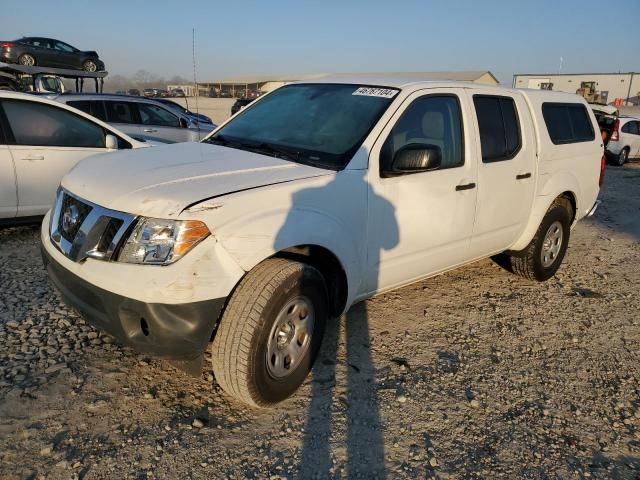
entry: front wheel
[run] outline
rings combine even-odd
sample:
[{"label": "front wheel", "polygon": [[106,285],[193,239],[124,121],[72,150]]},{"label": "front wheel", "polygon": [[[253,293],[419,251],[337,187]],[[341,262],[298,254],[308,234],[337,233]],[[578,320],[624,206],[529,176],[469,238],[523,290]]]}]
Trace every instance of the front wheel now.
[{"label": "front wheel", "polygon": [[569,240],[573,208],[570,202],[563,196],[555,200],[544,217],[534,237],[526,248],[522,251],[509,253],[510,262],[513,272],[530,280],[545,281],[554,276],[560,266],[565,255]]},{"label": "front wheel", "polygon": [[97,68],[97,64],[92,60],[87,60],[83,63],[82,67],[84,71],[91,72],[96,72]]},{"label": "front wheel", "polygon": [[274,258],[265,261],[248,273],[235,290],[226,307],[213,343],[212,360],[216,380],[225,392],[236,399],[255,407],[265,407],[278,403],[293,394],[306,378],[317,355],[321,343],[327,316],[327,291],[324,279],[318,270],[304,263]]}]

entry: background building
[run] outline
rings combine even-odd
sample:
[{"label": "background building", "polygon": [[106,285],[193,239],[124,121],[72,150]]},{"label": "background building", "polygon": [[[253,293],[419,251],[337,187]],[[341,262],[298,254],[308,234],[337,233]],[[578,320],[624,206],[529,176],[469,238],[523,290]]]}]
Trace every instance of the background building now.
[{"label": "background building", "polygon": [[328,73],[316,74],[280,75],[264,76],[245,76],[226,78],[222,80],[198,83],[198,91],[200,96],[246,97],[258,92],[265,93],[292,81],[305,81],[322,78],[327,76],[347,78],[354,75],[363,76],[369,76],[377,78],[390,78],[399,77],[419,80],[448,80],[463,81],[494,85],[499,83],[495,76],[489,71],[462,71],[458,72],[380,72],[376,73],[370,72],[362,73],[326,74]]},{"label": "background building", "polygon": [[514,74],[513,79],[513,87],[520,88],[546,89],[581,94],[590,102],[614,105],[640,105],[640,73],[636,72],[628,73],[587,73],[565,74]]}]

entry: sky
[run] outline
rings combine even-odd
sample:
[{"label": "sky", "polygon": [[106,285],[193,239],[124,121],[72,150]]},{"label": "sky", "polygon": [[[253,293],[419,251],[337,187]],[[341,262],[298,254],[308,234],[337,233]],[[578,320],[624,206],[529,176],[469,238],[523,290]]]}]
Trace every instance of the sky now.
[{"label": "sky", "polygon": [[562,56],[562,73],[640,71],[640,0],[581,1],[549,0],[450,0],[446,1],[412,0],[325,0],[215,1],[61,0],[57,2],[41,0],[0,0],[0,40],[12,40],[22,36],[45,36],[65,41],[81,49],[98,51],[111,74],[130,75],[141,69],[166,78],[177,75],[193,79],[192,50],[192,29],[195,29],[197,81],[216,81],[229,76],[345,72],[369,72],[490,70],[504,83],[510,84],[514,73],[558,73]]}]

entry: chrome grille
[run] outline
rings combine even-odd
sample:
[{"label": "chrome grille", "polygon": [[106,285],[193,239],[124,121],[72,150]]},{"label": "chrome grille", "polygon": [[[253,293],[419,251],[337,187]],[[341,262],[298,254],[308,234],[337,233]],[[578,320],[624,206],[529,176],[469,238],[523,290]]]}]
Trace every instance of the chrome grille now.
[{"label": "chrome grille", "polygon": [[[63,238],[72,243],[79,230],[81,225],[92,210],[90,206],[67,194],[63,193],[61,212],[62,212],[58,220],[58,228]],[[74,208],[78,215],[76,220],[70,228],[66,228],[63,224],[65,215],[63,214],[68,211],[73,211]]]},{"label": "chrome grille", "polygon": [[77,262],[85,261],[88,257],[107,261],[112,260],[124,235],[135,220],[135,216],[123,212],[107,209],[87,201],[61,188],[58,192],[55,205],[51,214],[50,231],[50,236],[53,243],[65,256]]}]

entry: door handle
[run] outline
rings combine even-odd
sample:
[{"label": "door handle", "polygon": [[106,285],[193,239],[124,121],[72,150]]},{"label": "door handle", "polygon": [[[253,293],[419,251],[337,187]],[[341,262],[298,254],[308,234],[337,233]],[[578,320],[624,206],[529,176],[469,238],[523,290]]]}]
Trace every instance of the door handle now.
[{"label": "door handle", "polygon": [[157,129],[149,128],[145,129],[144,128],[144,132],[151,133],[156,133],[157,131]]},{"label": "door handle", "polygon": [[42,155],[27,155],[29,156],[21,157],[21,160],[32,161],[39,161],[44,160],[44,156]]},{"label": "door handle", "polygon": [[476,187],[476,184],[474,183],[467,183],[469,184],[457,185],[455,188],[456,191],[470,190]]},{"label": "door handle", "polygon": [[526,179],[531,177],[531,173],[530,172],[526,172],[528,173],[520,174],[516,175],[516,179],[519,180]]}]

